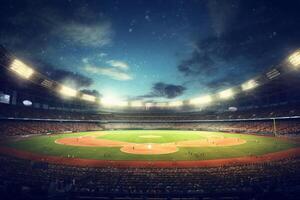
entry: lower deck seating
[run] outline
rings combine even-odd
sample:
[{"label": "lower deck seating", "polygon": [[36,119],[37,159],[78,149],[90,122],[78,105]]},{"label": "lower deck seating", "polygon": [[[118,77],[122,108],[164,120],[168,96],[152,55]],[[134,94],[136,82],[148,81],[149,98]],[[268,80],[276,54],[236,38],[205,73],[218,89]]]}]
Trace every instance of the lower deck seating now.
[{"label": "lower deck seating", "polygon": [[169,169],[147,168],[100,168],[78,167],[39,163],[5,156],[0,156],[0,193],[2,193],[4,198],[28,197],[65,197],[84,199],[102,199],[108,199],[113,196],[122,199],[135,199],[156,198],[169,199],[177,197],[194,198],[221,199],[295,199],[300,193],[300,159],[296,158],[257,164],[250,164],[238,166],[233,166],[206,168],[186,168],[182,169],[176,168]]},{"label": "lower deck seating", "polygon": [[67,122],[48,122],[42,121],[38,122],[30,121],[13,121],[4,120],[0,121],[0,125],[1,135],[4,136],[9,136],[24,135],[35,134],[56,133],[66,132],[68,131],[75,132],[86,131],[97,130],[101,130],[102,128],[99,124],[95,123],[89,123]]}]

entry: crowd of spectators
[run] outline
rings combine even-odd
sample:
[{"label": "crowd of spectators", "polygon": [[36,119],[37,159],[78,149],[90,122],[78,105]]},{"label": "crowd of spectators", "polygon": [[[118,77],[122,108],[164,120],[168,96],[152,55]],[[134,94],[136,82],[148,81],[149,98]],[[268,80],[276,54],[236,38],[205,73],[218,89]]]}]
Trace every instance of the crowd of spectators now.
[{"label": "crowd of spectators", "polygon": [[61,110],[47,109],[35,108],[31,107],[21,106],[2,104],[0,102],[0,117],[3,118],[24,118],[45,119],[54,119],[75,120],[98,120],[100,119],[99,114],[95,113],[88,112],[70,111]]},{"label": "crowd of spectators", "polygon": [[0,120],[0,127],[1,133],[0,133],[2,137],[13,136],[23,135],[40,134],[55,133],[74,132],[87,131],[98,130],[102,130],[101,126],[96,123],[74,122],[56,122],[34,121],[26,121],[12,120],[14,121],[6,120]]},{"label": "crowd of spectators", "polygon": [[162,121],[158,123],[145,123],[141,122],[127,123],[107,123],[102,125],[106,129],[176,129],[191,130],[214,131],[231,132],[240,133],[259,134],[276,135],[295,136],[299,135],[300,131],[300,119],[291,119],[289,120],[285,119],[283,120],[276,120],[274,124],[274,120],[250,121],[233,121],[222,122],[218,121],[208,122],[177,122],[173,123],[167,122],[165,123]]},{"label": "crowd of spectators", "polygon": [[143,113],[120,113],[101,115],[101,119],[108,120],[143,120],[141,121],[158,120],[217,120],[244,119],[265,118],[286,117],[291,116],[300,116],[300,106],[278,106],[275,107],[252,108],[234,111],[225,110],[221,111],[210,111],[194,112],[182,113],[178,112],[174,113],[149,113],[145,112]]},{"label": "crowd of spectators", "polygon": [[105,130],[126,129],[174,129],[189,130],[212,131],[217,131],[238,133],[261,134],[278,136],[282,135],[287,136],[294,136],[298,137],[300,132],[300,119],[288,119],[274,120],[271,119],[267,120],[254,120],[232,121],[211,121],[189,122],[170,122],[161,120],[160,122],[126,121],[128,122],[108,122],[104,123],[98,122],[91,122],[83,121],[85,122],[67,121],[51,121],[13,120],[0,120],[0,128],[2,136],[13,136],[20,135],[39,134],[56,133],[71,132],[90,131],[107,129]]},{"label": "crowd of spectators", "polygon": [[[106,129],[181,129],[198,130],[219,131],[245,133],[266,134],[292,136],[300,134],[300,119],[296,118],[290,119],[277,119],[273,121],[273,117],[279,117],[300,116],[300,110],[296,107],[291,108],[284,106],[275,108],[269,107],[262,109],[254,109],[232,112],[228,111],[216,113],[160,113],[122,113],[94,113],[62,111],[54,110],[38,109],[30,107],[8,105],[0,104],[0,121],[1,135],[5,136],[31,134],[56,133],[70,131],[100,130],[102,127]],[[7,118],[15,118],[10,120]]]},{"label": "crowd of spectators", "polygon": [[295,199],[300,193],[300,159],[295,158],[257,164],[251,164],[235,166],[226,166],[206,168],[115,168],[111,167],[101,168],[77,167],[41,163],[4,156],[0,156],[0,193],[3,193],[5,199],[13,196],[22,197],[26,199],[32,196],[53,199],[60,197],[63,199],[79,197],[89,199],[110,199],[110,197],[115,197],[115,199],[175,199],[179,197],[189,199],[283,199]]},{"label": "crowd of spectators", "polygon": [[107,123],[85,122],[60,122],[54,121],[50,122],[44,121],[35,121],[13,120],[0,120],[0,125],[1,135],[5,137],[10,136],[55,133],[74,132],[98,130],[131,129],[175,129],[190,130],[213,131],[231,132],[240,133],[274,135],[278,136],[282,135],[287,136],[299,136],[300,130],[300,119],[292,119],[288,120],[278,120],[274,122],[273,120],[254,121],[214,122],[194,122],[190,123],[184,122],[178,122],[172,123],[168,122],[150,123],[137,122],[125,123]]}]

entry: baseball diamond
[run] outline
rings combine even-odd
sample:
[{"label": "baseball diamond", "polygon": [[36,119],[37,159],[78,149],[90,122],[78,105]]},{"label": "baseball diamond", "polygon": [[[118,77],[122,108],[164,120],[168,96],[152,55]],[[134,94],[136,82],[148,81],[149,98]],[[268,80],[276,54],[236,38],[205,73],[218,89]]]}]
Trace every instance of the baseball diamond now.
[{"label": "baseball diamond", "polygon": [[[58,162],[55,158],[59,158],[60,164],[75,165],[82,165],[93,159],[93,166],[107,166],[113,161],[113,165],[126,166],[138,165],[141,166],[156,166],[163,161],[164,165],[180,167],[190,166],[189,161],[195,166],[204,166],[208,163],[215,166],[223,165],[225,160],[229,164],[238,164],[247,162],[261,162],[266,160],[262,159],[275,160],[279,158],[292,156],[299,151],[300,144],[295,141],[271,137],[256,135],[202,131],[168,130],[118,130],[110,131],[102,131],[84,132],[35,136],[9,141],[2,144],[0,150],[8,152],[7,149],[14,149],[9,154],[19,157],[36,160],[45,160],[52,163]],[[290,154],[284,155],[289,150]]]}]

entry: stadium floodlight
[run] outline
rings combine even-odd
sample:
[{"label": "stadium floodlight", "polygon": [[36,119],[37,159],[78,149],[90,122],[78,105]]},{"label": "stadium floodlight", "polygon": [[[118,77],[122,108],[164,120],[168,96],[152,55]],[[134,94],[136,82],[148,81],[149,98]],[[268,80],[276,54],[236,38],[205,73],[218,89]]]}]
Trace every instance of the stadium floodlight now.
[{"label": "stadium floodlight", "polygon": [[17,59],[16,59],[11,63],[10,68],[10,69],[16,73],[23,78],[28,79],[34,74],[34,70],[19,60]]},{"label": "stadium floodlight", "polygon": [[96,97],[92,95],[84,94],[81,96],[81,99],[92,102],[95,102],[96,101]]},{"label": "stadium floodlight", "polygon": [[258,83],[254,80],[250,80],[245,83],[241,85],[243,86],[241,86],[243,91],[249,90],[254,88],[258,86]]},{"label": "stadium floodlight", "polygon": [[133,101],[130,103],[131,107],[142,107],[143,106],[143,102],[141,101]]},{"label": "stadium floodlight", "polygon": [[225,90],[219,93],[219,97],[222,99],[228,99],[234,96],[234,93],[232,89],[228,89],[226,90]]},{"label": "stadium floodlight", "polygon": [[207,104],[211,102],[212,100],[211,96],[207,95],[205,96],[199,97],[191,99],[189,102],[190,104],[195,105]]},{"label": "stadium floodlight", "polygon": [[281,73],[276,69],[274,69],[270,70],[270,71],[266,73],[267,78],[271,80],[277,78],[279,76],[280,76]]},{"label": "stadium floodlight", "polygon": [[58,91],[65,96],[75,97],[77,95],[77,91],[73,89],[66,86],[64,86],[62,85],[60,90]]},{"label": "stadium floodlight", "polygon": [[51,89],[52,85],[53,87],[54,82],[50,80],[44,79],[41,83],[41,85],[47,88]]},{"label": "stadium floodlight", "polygon": [[300,50],[295,52],[291,55],[290,55],[288,59],[291,64],[295,67],[299,67],[300,65]]},{"label": "stadium floodlight", "polygon": [[174,102],[169,102],[168,106],[169,105],[171,107],[179,107],[183,105],[183,102],[181,101],[172,101]]}]

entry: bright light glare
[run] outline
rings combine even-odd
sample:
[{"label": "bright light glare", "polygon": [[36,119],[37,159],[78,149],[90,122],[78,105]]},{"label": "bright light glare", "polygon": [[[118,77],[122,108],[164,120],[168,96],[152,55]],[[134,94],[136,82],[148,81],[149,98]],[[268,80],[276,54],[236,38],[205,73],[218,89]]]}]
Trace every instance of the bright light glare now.
[{"label": "bright light glare", "polygon": [[123,107],[128,106],[128,102],[127,101],[123,101],[110,97],[105,97],[101,98],[101,104],[104,106],[110,107],[114,106]]},{"label": "bright light glare", "polygon": [[258,86],[258,83],[254,80],[249,80],[249,81],[243,84],[242,85],[242,90],[244,91],[252,89]]},{"label": "bright light glare", "polygon": [[59,92],[64,95],[67,96],[73,97],[77,95],[77,91],[71,88],[64,86],[62,86]]},{"label": "bright light glare", "polygon": [[169,105],[171,107],[178,107],[183,105],[183,102],[181,101],[172,101],[174,102],[169,102],[168,106]]},{"label": "bright light glare", "polygon": [[189,103],[193,105],[206,104],[210,103],[212,100],[211,96],[208,95],[206,96],[195,98],[190,100]]},{"label": "bright light glare", "polygon": [[233,97],[234,94],[232,89],[228,89],[226,90],[225,90],[219,93],[219,97],[222,99],[227,99]]},{"label": "bright light glare", "polygon": [[92,102],[95,102],[96,98],[96,97],[91,95],[83,94],[81,98],[84,100]]},{"label": "bright light glare", "polygon": [[28,79],[33,75],[34,71],[34,70],[29,67],[19,60],[17,59],[15,59],[12,63],[10,67],[10,69],[17,73],[20,76],[26,79]]},{"label": "bright light glare", "polygon": [[123,107],[128,106],[128,102],[126,101],[119,101],[117,105],[118,106]]},{"label": "bright light glare", "polygon": [[290,56],[289,57],[288,59],[291,64],[295,67],[296,67],[300,66],[300,51],[297,51]]},{"label": "bright light glare", "polygon": [[149,108],[149,107],[153,107],[154,104],[152,102],[148,102],[144,105]]},{"label": "bright light glare", "polygon": [[130,103],[131,107],[142,107],[143,106],[143,102],[141,101],[133,101]]},{"label": "bright light glare", "polygon": [[167,106],[167,103],[165,102],[158,102],[154,105],[156,105],[156,107],[162,107],[160,108],[165,107]]}]

